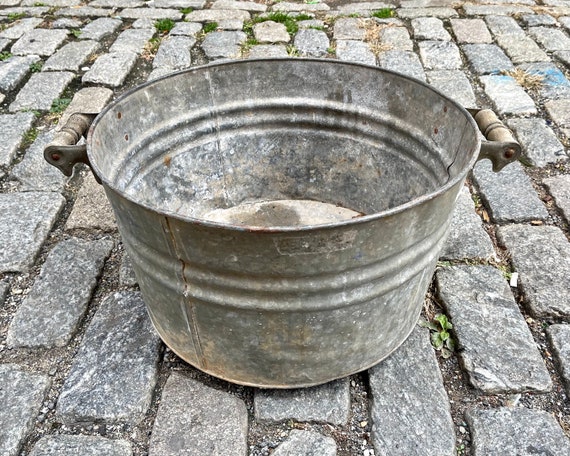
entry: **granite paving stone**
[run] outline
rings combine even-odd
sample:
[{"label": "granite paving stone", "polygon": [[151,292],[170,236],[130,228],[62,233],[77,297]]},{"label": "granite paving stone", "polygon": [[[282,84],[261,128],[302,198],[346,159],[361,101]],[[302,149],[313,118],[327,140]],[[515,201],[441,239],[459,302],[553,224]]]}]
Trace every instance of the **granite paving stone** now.
[{"label": "granite paving stone", "polygon": [[242,10],[223,10],[219,9],[211,10],[196,10],[191,12],[185,16],[185,20],[189,22],[220,22],[226,20],[241,20],[245,21],[251,19],[250,13]]},{"label": "granite paving stone", "polygon": [[416,326],[407,340],[389,357],[369,370],[370,391],[372,395],[370,415],[372,423],[371,439],[375,449],[375,454],[401,456],[455,455],[455,433],[449,407],[449,403],[436,357],[429,340],[428,331]]},{"label": "granite paving stone", "polygon": [[514,35],[525,36],[525,32],[519,25],[515,19],[509,16],[500,16],[488,15],[484,17],[485,21],[492,34],[496,36],[505,35]]},{"label": "granite paving stone", "polygon": [[446,18],[459,17],[458,12],[454,8],[446,7],[433,7],[423,8],[399,8],[397,12],[399,18],[406,19],[413,19],[423,17],[429,17]]},{"label": "granite paving stone", "polygon": [[458,47],[454,43],[443,41],[420,41],[418,44],[420,57],[426,70],[433,70],[458,69],[463,65]]},{"label": "granite paving stone", "polygon": [[186,8],[199,9],[203,9],[206,4],[206,0],[151,0],[147,3],[151,6],[158,8],[175,8],[179,9]]},{"label": "granite paving stone", "polygon": [[426,72],[427,79],[430,84],[444,93],[444,94],[453,99],[465,108],[475,108],[478,106],[474,92],[468,79],[465,74],[460,70],[436,70]]},{"label": "granite paving stone", "polygon": [[463,6],[464,13],[468,16],[502,15],[512,16],[513,15],[531,14],[534,12],[530,7],[521,5],[487,5],[465,4]]},{"label": "granite paving stone", "polygon": [[28,55],[51,56],[61,45],[66,39],[68,34],[68,30],[56,29],[43,29],[37,28],[26,32],[11,46],[11,53],[15,55]]},{"label": "granite paving stone", "polygon": [[569,69],[570,67],[570,51],[558,51],[553,53],[553,56]]},{"label": "granite paving stone", "polygon": [[232,58],[240,57],[241,51],[241,45],[247,40],[247,35],[240,31],[222,31],[218,32],[212,32],[207,34],[202,44],[202,48],[206,55],[209,59]]},{"label": "granite paving stone", "polygon": [[12,172],[12,177],[18,182],[17,189],[20,191],[46,191],[61,192],[64,188],[69,179],[58,169],[51,165],[45,160],[43,155],[44,149],[53,139],[56,130],[43,130],[32,145],[28,148],[22,161],[15,166]]},{"label": "granite paving stone", "polygon": [[557,206],[561,210],[566,221],[570,221],[570,176],[566,175],[562,175],[545,179],[542,181],[546,186],[550,194],[552,195]]},{"label": "granite paving stone", "polygon": [[547,99],[570,98],[570,82],[565,76],[563,72],[552,63],[535,63],[531,64],[523,64],[518,66],[518,68],[531,75],[535,75],[542,79],[539,88],[540,97]]},{"label": "granite paving stone", "polygon": [[325,422],[337,425],[344,425],[348,421],[350,406],[350,395],[348,377],[318,386],[308,388],[284,390],[256,389],[254,393],[254,411],[256,420],[261,422],[282,421],[288,420]]},{"label": "granite paving stone", "polygon": [[34,446],[28,456],[75,456],[79,455],[84,456],[132,456],[133,453],[130,444],[125,440],[114,440],[99,436],[73,435],[49,435],[41,438]]},{"label": "granite paving stone", "polygon": [[333,34],[334,40],[363,40],[366,33],[365,29],[362,25],[363,21],[359,18],[353,18],[341,17],[336,20],[334,24]]},{"label": "granite paving stone", "polygon": [[137,284],[137,280],[132,263],[132,261],[129,256],[125,253],[122,258],[119,273],[119,280],[121,285],[128,286],[133,286]]},{"label": "granite paving stone", "polygon": [[548,216],[548,212],[534,189],[530,180],[519,163],[513,163],[497,173],[493,173],[490,161],[484,159],[474,167],[473,174],[474,179],[480,191],[482,198],[490,210],[490,216],[496,223],[521,222],[527,222],[535,220],[545,220]]},{"label": "granite paving stone", "polygon": [[1,282],[0,280],[0,306],[3,306],[7,297],[9,288],[9,282],[7,281],[2,280]]},{"label": "granite paving stone", "polygon": [[521,63],[532,62],[549,61],[548,55],[543,51],[539,47],[532,39],[525,35],[499,35],[496,39],[498,45],[502,47],[511,59],[513,63],[517,64]]},{"label": "granite paving stone", "polygon": [[24,15],[30,17],[40,17],[46,14],[50,11],[50,7],[44,6],[46,7],[19,7],[5,8],[0,11],[0,16],[9,16],[13,14],[16,15]]},{"label": "granite paving stone", "polygon": [[499,241],[506,246],[511,256],[513,267],[519,274],[519,284],[525,295],[526,301],[532,314],[537,317],[560,316],[568,317],[570,313],[570,245],[560,228],[549,226],[509,225],[499,228],[497,233]]},{"label": "granite paving stone", "polygon": [[469,191],[467,187],[463,187],[458,196],[455,209],[453,214],[450,232],[443,251],[441,258],[448,260],[476,259],[487,260],[492,258],[495,254],[492,242],[482,226],[482,221],[475,211],[475,207]]},{"label": "granite paving stone", "polygon": [[299,28],[300,29],[314,28],[321,29],[327,29],[330,27],[324,21],[316,19],[304,19],[306,20],[301,20],[297,21],[297,24]]},{"label": "granite paving stone", "polygon": [[148,18],[140,18],[135,20],[132,24],[132,28],[135,29],[142,29],[153,30],[156,28],[155,25],[157,20],[156,19]]},{"label": "granite paving stone", "polygon": [[[81,2],[81,0],[45,0],[42,2],[42,6],[59,7],[71,7],[79,5]],[[21,6],[34,6],[38,3],[33,0],[22,0],[20,3]]]},{"label": "granite paving stone", "polygon": [[0,51],[2,51],[6,49],[11,42],[9,39],[0,37]]},{"label": "granite paving stone", "polygon": [[46,239],[48,234],[65,202],[64,198],[59,193],[43,192],[26,192],[24,193],[0,193],[0,212],[2,216],[0,220],[0,272],[12,271],[16,272],[27,271],[32,264],[41,246]]},{"label": "granite paving stone", "polygon": [[5,38],[12,40],[17,40],[22,37],[25,33],[30,31],[34,29],[44,21],[40,18],[31,18],[23,18],[11,24],[6,28],[0,32],[0,37]]},{"label": "granite paving stone", "polygon": [[288,57],[288,53],[285,45],[257,45],[249,48],[248,58],[283,58]]},{"label": "granite paving stone", "polygon": [[121,27],[122,23],[121,19],[114,18],[102,17],[94,20],[85,25],[81,30],[81,34],[79,35],[79,39],[83,39],[99,41],[113,34]]},{"label": "granite paving stone", "polygon": [[479,77],[482,83],[485,91],[494,104],[498,114],[508,114],[519,115],[536,114],[537,110],[533,100],[517,82],[513,77],[504,75],[488,75]]},{"label": "granite paving stone", "polygon": [[326,11],[330,11],[330,7],[325,3],[303,3],[279,2],[271,5],[271,11],[296,12]]},{"label": "granite paving stone", "polygon": [[170,36],[188,36],[195,37],[202,29],[202,24],[198,23],[186,22],[181,22],[176,24],[170,32]]},{"label": "granite paving stone", "polygon": [[57,244],[50,253],[30,291],[16,312],[8,330],[7,341],[9,347],[61,347],[67,344],[77,329],[79,323],[84,314],[103,267],[105,258],[109,255],[113,247],[113,241],[107,238],[95,241],[86,241],[76,238],[70,238]]},{"label": "granite paving stone", "polygon": [[493,44],[468,44],[461,47],[475,73],[480,74],[497,74],[506,71],[510,71],[515,69],[514,65],[502,50],[502,49]]},{"label": "granite paving stone", "polygon": [[258,23],[253,26],[253,31],[255,39],[260,43],[288,43],[291,38],[284,24],[271,21],[263,21],[265,22]]},{"label": "granite paving stone", "polygon": [[528,327],[516,303],[506,280],[498,270],[490,266],[476,266],[460,265],[436,271],[436,279],[439,296],[453,324],[453,329],[458,341],[459,347],[458,353],[463,367],[468,373],[471,384],[476,388],[488,394],[500,394],[530,391],[541,392],[549,392],[552,387],[551,379]]},{"label": "granite paving stone", "polygon": [[0,454],[7,456],[16,456],[20,454],[20,450],[25,438],[33,430],[35,418],[38,413],[51,382],[46,375],[37,373],[27,372],[15,364],[0,364]]},{"label": "granite paving stone", "polygon": [[492,37],[483,19],[451,19],[450,23],[458,43],[488,44],[493,42]]},{"label": "granite paving stone", "polygon": [[55,410],[59,420],[67,424],[93,422],[113,423],[122,422],[133,424],[140,422],[150,405],[153,392],[157,379],[157,368],[160,344],[159,339],[153,329],[140,294],[136,292],[118,292],[108,296],[102,303],[89,325],[65,382]]},{"label": "granite paving stone", "polygon": [[570,395],[570,345],[568,342],[570,339],[570,325],[566,324],[553,324],[548,327],[546,331],[548,336],[549,342],[553,352],[557,365],[559,371],[563,381],[567,395]]},{"label": "granite paving stone", "polygon": [[229,20],[225,20],[218,22],[218,30],[233,31],[242,31],[244,26],[244,21],[242,20],[231,19]]},{"label": "granite paving stone", "polygon": [[0,114],[0,166],[6,167],[12,162],[18,149],[22,142],[23,136],[31,127],[35,119],[34,113],[28,112],[22,112],[24,113],[8,114]]},{"label": "granite paving stone", "polygon": [[556,100],[551,100],[543,104],[548,114],[554,122],[562,131],[570,139],[570,99],[558,99]]},{"label": "granite paving stone", "polygon": [[57,29],[79,29],[83,24],[82,20],[71,18],[60,18],[51,23],[51,27]]},{"label": "granite paving stone", "polygon": [[82,76],[82,83],[88,83],[99,84],[111,87],[119,87],[124,81],[137,61],[137,54],[132,51],[122,51],[104,54],[97,58],[89,70]]},{"label": "granite paving stone", "polygon": [[389,8],[393,7],[393,2],[385,1],[375,2],[358,1],[351,3],[347,3],[339,5],[338,8],[339,12],[345,15],[355,14],[370,15],[373,11],[380,10],[384,8]]},{"label": "granite paving stone", "polygon": [[191,52],[191,48],[196,44],[196,39],[192,37],[180,36],[172,36],[162,40],[159,48],[154,58],[153,63],[153,68],[166,68],[170,70],[181,70],[190,67],[192,63]]},{"label": "granite paving stone", "polygon": [[523,152],[533,166],[543,167],[551,163],[555,163],[560,160],[565,160],[568,158],[566,154],[565,149],[552,130],[542,118],[514,118],[507,121],[508,126],[515,134],[522,148]]},{"label": "granite paving stone", "polygon": [[0,63],[0,90],[7,92],[14,90],[19,84],[23,82],[25,78],[30,72],[30,65],[38,62],[41,60],[39,56],[13,56]]},{"label": "granite paving stone", "polygon": [[47,60],[42,68],[42,71],[50,70],[57,71],[63,71],[68,70],[77,72],[89,57],[99,49],[99,44],[97,41],[89,40],[83,40],[69,43],[64,46]]},{"label": "granite paving stone", "polygon": [[336,442],[333,438],[324,436],[314,431],[310,431],[292,430],[287,439],[276,448],[271,454],[275,456],[336,456],[337,452]]},{"label": "granite paving stone", "polygon": [[477,456],[484,456],[497,453],[496,449],[500,449],[501,454],[510,455],[565,455],[570,454],[570,444],[562,429],[556,420],[551,414],[541,410],[533,410],[522,407],[511,408],[505,407],[491,409],[475,408],[467,411],[466,418],[470,428],[472,439],[472,455]]},{"label": "granite paving stone", "polygon": [[129,19],[137,19],[141,18],[154,19],[165,19],[178,20],[182,18],[183,14],[178,9],[166,8],[152,8],[149,7],[145,8],[125,8],[121,10],[120,15],[122,18]]},{"label": "granite paving stone", "polygon": [[542,25],[549,26],[556,26],[557,22],[555,18],[548,14],[530,14],[526,15],[522,15],[520,18],[525,25],[529,27],[544,26]]},{"label": "granite paving stone", "polygon": [[338,40],[336,43],[335,53],[338,60],[356,62],[371,65],[376,65],[376,57],[367,44],[361,41],[351,40]]},{"label": "granite paving stone", "polygon": [[378,66],[387,69],[394,71],[425,81],[426,77],[423,67],[418,56],[415,52],[391,50],[378,54]]},{"label": "granite paving stone", "polygon": [[267,9],[267,5],[258,3],[251,1],[220,0],[216,0],[212,5],[212,9],[239,10],[243,10],[253,12],[265,12]]},{"label": "granite paving stone", "polygon": [[59,72],[48,72],[34,73],[17,95],[14,102],[10,104],[9,109],[11,112],[27,110],[49,111],[55,99],[59,98],[67,87],[75,77],[75,73],[65,71]]},{"label": "granite paving stone", "polygon": [[246,454],[247,443],[248,416],[246,407],[242,400],[226,392],[211,388],[196,380],[187,377],[181,372],[172,372],[165,385],[150,440],[149,456],[165,456],[169,455],[188,456],[209,456],[213,455],[242,456]]},{"label": "granite paving stone", "polygon": [[570,50],[570,39],[566,33],[561,30],[549,27],[531,27],[529,30],[529,35],[542,46],[542,47],[551,52],[556,51]]},{"label": "granite paving stone", "polygon": [[315,57],[322,57],[327,55],[330,44],[329,40],[325,32],[313,29],[304,29],[298,31],[294,39],[294,46],[302,56]]},{"label": "granite paving stone", "polygon": [[414,38],[419,40],[446,41],[451,41],[451,36],[444,27],[443,22],[441,19],[434,17],[419,17],[411,20],[411,24],[413,32]]},{"label": "granite paving stone", "polygon": [[379,34],[380,41],[382,45],[394,50],[409,51],[413,51],[413,42],[411,41],[409,33],[405,27],[387,27],[380,29]]},{"label": "granite paving stone", "polygon": [[143,51],[146,44],[152,37],[155,33],[154,29],[147,29],[144,28],[140,29],[128,29],[120,33],[109,49],[109,53],[120,53],[133,52],[139,54]]}]

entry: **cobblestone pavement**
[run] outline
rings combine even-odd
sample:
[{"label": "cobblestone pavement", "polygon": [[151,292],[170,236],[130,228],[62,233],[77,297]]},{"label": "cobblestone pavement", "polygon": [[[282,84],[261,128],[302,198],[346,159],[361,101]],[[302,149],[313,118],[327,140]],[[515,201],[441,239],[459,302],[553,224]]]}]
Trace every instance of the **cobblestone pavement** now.
[{"label": "cobblestone pavement", "polygon": [[[381,2],[314,1],[152,0],[0,0],[0,455],[8,455],[366,455],[570,455],[570,180],[567,158],[570,146],[570,0],[487,0],[475,2],[431,0],[388,0]],[[189,367],[162,344],[151,326],[105,196],[86,168],[67,178],[43,161],[43,147],[52,139],[59,119],[74,111],[95,111],[129,88],[165,74],[218,59],[305,56],[360,62],[398,71],[428,82],[467,107],[492,106],[513,130],[524,150],[524,160],[493,175],[487,162],[477,164],[458,200],[450,237],[434,277],[422,316],[440,330],[435,315],[444,314],[453,324],[454,353],[434,349],[429,337],[439,333],[420,324],[394,355],[368,371],[318,387],[286,391],[269,391],[229,384]]]}]

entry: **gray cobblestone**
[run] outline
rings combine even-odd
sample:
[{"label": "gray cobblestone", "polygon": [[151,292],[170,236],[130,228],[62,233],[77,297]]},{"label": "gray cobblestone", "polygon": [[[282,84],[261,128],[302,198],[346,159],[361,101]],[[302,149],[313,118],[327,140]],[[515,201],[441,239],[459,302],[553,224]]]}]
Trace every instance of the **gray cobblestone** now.
[{"label": "gray cobblestone", "polygon": [[17,310],[8,330],[7,341],[9,347],[62,347],[69,342],[87,308],[88,303],[103,267],[103,263],[113,247],[113,242],[109,239],[87,242],[74,237],[57,244],[50,253],[40,273],[28,295]]},{"label": "gray cobblestone", "polygon": [[121,11],[121,17],[129,19],[137,19],[141,18],[150,19],[168,19],[177,20],[181,19],[183,15],[180,11],[176,9],[160,8],[126,8]]},{"label": "gray cobblestone", "polygon": [[8,166],[12,161],[18,148],[22,141],[24,133],[30,129],[35,118],[32,113],[19,113],[15,114],[8,114],[0,115],[0,166]]},{"label": "gray cobblestone", "polygon": [[0,32],[0,37],[5,38],[12,40],[17,40],[22,37],[25,33],[31,31],[44,21],[40,18],[23,18],[21,19]]},{"label": "gray cobblestone", "polygon": [[327,35],[323,31],[311,29],[304,29],[298,31],[294,39],[294,45],[301,55],[306,56],[321,57],[327,54],[330,43]]},{"label": "gray cobblestone", "polygon": [[0,306],[3,306],[5,302],[8,292],[9,288],[9,284],[8,281],[0,281]]},{"label": "gray cobblestone", "polygon": [[380,10],[384,8],[389,8],[393,6],[388,2],[360,2],[356,2],[339,5],[338,9],[341,13],[346,15],[355,14],[359,14],[369,16],[373,11]]},{"label": "gray cobblestone", "polygon": [[48,377],[42,374],[30,373],[13,364],[1,364],[0,369],[0,454],[7,456],[17,456],[24,440],[33,427],[35,417],[38,413],[50,384]]},{"label": "gray cobblestone", "polygon": [[84,26],[81,30],[80,39],[94,40],[99,41],[113,34],[121,27],[122,23],[121,19],[102,17],[104,18],[98,18]]},{"label": "gray cobblestone", "polygon": [[8,16],[12,14],[23,14],[26,16],[39,17],[46,14],[50,11],[50,7],[15,7],[11,8],[7,8],[0,10],[0,16]]},{"label": "gray cobblestone", "polygon": [[536,63],[532,64],[524,64],[517,67],[529,74],[538,76],[541,80],[539,91],[542,98],[547,99],[570,98],[570,83],[562,72],[553,63]]},{"label": "gray cobblestone", "polygon": [[467,411],[466,418],[470,428],[473,441],[473,456],[482,456],[494,454],[499,447],[503,454],[519,455],[536,453],[540,454],[561,455],[570,454],[570,445],[568,440],[560,426],[552,415],[544,411],[532,410],[522,407],[513,408],[502,407],[495,409],[475,409]]},{"label": "gray cobblestone", "polygon": [[448,400],[436,359],[426,330],[416,327],[408,339],[388,358],[369,370],[370,386],[372,396],[370,416],[372,423],[371,437],[377,454],[389,454],[395,456],[451,455],[455,454],[455,437]]},{"label": "gray cobblestone", "polygon": [[418,18],[412,19],[411,24],[415,38],[421,40],[429,40],[450,41],[451,37],[443,25],[443,20],[433,17],[420,17]]},{"label": "gray cobblestone", "polygon": [[462,62],[458,47],[454,43],[442,41],[422,41],[418,43],[419,49],[419,53],[425,69],[430,70],[447,70],[458,69],[462,66]]},{"label": "gray cobblestone", "polygon": [[107,423],[124,422],[135,424],[141,420],[150,405],[152,394],[157,378],[157,366],[159,351],[159,339],[153,330],[140,294],[133,292],[120,292],[109,296],[103,301],[88,328],[65,383],[57,404],[56,411],[59,419],[68,424],[74,423],[101,422]]},{"label": "gray cobblestone", "polygon": [[23,160],[14,167],[11,175],[19,182],[18,191],[48,191],[61,192],[69,179],[56,168],[47,163],[43,155],[43,151],[45,147],[54,138],[54,129],[40,133],[35,141],[27,150]]},{"label": "gray cobblestone", "polygon": [[552,177],[544,180],[543,182],[546,186],[553,197],[557,206],[562,212],[567,222],[570,222],[570,177],[566,175],[559,175],[561,176]]},{"label": "gray cobblestone", "polygon": [[550,15],[546,14],[530,14],[528,15],[521,15],[521,19],[524,24],[529,27],[542,26],[554,26],[557,24],[556,19]]},{"label": "gray cobblestone", "polygon": [[465,4],[463,7],[465,14],[469,16],[500,15],[508,15],[506,16],[525,14],[532,14],[533,10],[526,6],[516,5],[485,5]]},{"label": "gray cobblestone", "polygon": [[331,456],[336,456],[337,452],[336,442],[333,438],[324,436],[316,432],[308,431],[292,430],[287,440],[278,446],[272,454],[274,456],[295,456],[308,455]]},{"label": "gray cobblestone", "polygon": [[477,107],[477,104],[474,92],[468,79],[462,71],[458,70],[437,70],[435,71],[430,71],[426,73],[429,83],[441,91],[446,95],[456,101],[465,108],[473,108]]},{"label": "gray cobblestone", "polygon": [[413,51],[413,43],[410,38],[408,31],[405,27],[385,27],[380,30],[379,34],[381,43],[393,50],[409,51]]},{"label": "gray cobblestone", "polygon": [[554,53],[553,52],[553,56],[566,66],[568,68],[570,68],[570,51],[558,51]]},{"label": "gray cobblestone", "polygon": [[121,53],[132,52],[139,54],[142,52],[146,44],[152,37],[154,33],[154,29],[148,29],[142,28],[140,29],[128,29],[122,32],[117,38],[109,49],[109,53]]},{"label": "gray cobblestone", "polygon": [[[42,6],[59,7],[71,7],[79,5],[82,2],[79,0],[45,0],[42,2]],[[20,4],[22,6],[34,6],[38,3],[33,0],[22,0]]]},{"label": "gray cobblestone", "polygon": [[487,260],[492,258],[495,254],[492,242],[482,226],[482,222],[478,215],[476,214],[474,204],[468,189],[464,187],[459,194],[453,216],[449,235],[441,257],[443,259],[458,260],[467,259],[480,259]]},{"label": "gray cobblestone", "polygon": [[81,17],[103,17],[110,16],[114,14],[117,8],[97,8],[89,6],[80,6],[82,7],[64,8],[60,9],[55,12],[56,16]]},{"label": "gray cobblestone", "polygon": [[362,22],[362,19],[356,18],[340,18],[335,21],[333,35],[334,39],[339,40],[363,40],[365,36],[365,28],[361,26]]},{"label": "gray cobblestone", "polygon": [[253,30],[255,38],[259,43],[288,43],[291,38],[284,24],[271,21],[264,21],[253,26]]},{"label": "gray cobblestone", "polygon": [[253,12],[265,12],[267,9],[267,5],[262,4],[251,1],[220,0],[216,0],[211,7],[214,9],[239,10],[243,10]]},{"label": "gray cobblestone", "polygon": [[190,50],[196,44],[196,39],[192,37],[180,36],[173,36],[163,39],[153,61],[153,68],[165,68],[172,71],[188,68],[192,63]]},{"label": "gray cobblestone", "polygon": [[558,126],[567,137],[570,138],[570,99],[561,99],[557,100],[552,100],[545,103],[544,105],[549,115],[557,126]]},{"label": "gray cobblestone", "polygon": [[203,9],[206,3],[206,0],[149,0],[149,6],[153,6],[157,8],[175,8],[179,9],[184,8]]},{"label": "gray cobblestone", "polygon": [[344,425],[348,421],[350,406],[350,397],[348,377],[322,385],[310,388],[283,390],[268,390],[256,389],[254,395],[255,418],[262,422],[293,420],[300,421],[311,421],[326,422],[337,425]]},{"label": "gray cobblestone", "polygon": [[[492,394],[531,391],[546,392],[551,390],[552,382],[529,329],[516,303],[506,280],[499,271],[489,266],[468,266],[464,265],[439,270],[436,274],[439,295],[451,319],[460,349],[459,355],[472,385],[486,393]],[[503,329],[497,332],[498,327]]]},{"label": "gray cobblestone", "polygon": [[421,17],[428,17],[447,18],[458,17],[458,13],[454,8],[444,7],[430,7],[428,8],[402,8],[398,9],[398,17],[405,19],[413,19]]},{"label": "gray cobblestone", "polygon": [[117,87],[122,84],[135,64],[137,59],[137,53],[130,51],[123,51],[119,52],[114,52],[102,55],[95,61],[90,70],[85,73],[82,79],[83,83],[101,84],[106,86]]},{"label": "gray cobblestone", "polygon": [[517,115],[536,114],[537,110],[533,101],[520,85],[518,85],[513,77],[501,75],[490,75],[488,76],[482,76],[480,79],[483,84],[486,93],[492,101],[496,108],[499,114],[513,114]]},{"label": "gray cobblestone", "polygon": [[[156,6],[154,1],[150,1],[146,2],[143,0],[121,0],[120,5],[123,8],[135,8],[140,7],[146,4],[149,6]],[[119,4],[113,0],[95,0],[88,3],[91,7],[114,8]]]},{"label": "gray cobblestone", "polygon": [[43,437],[36,443],[29,455],[30,456],[75,456],[79,455],[84,456],[132,456],[132,450],[130,444],[124,440],[112,440],[104,437],[96,436],[74,435],[55,435]]},{"label": "gray cobblestone", "polygon": [[68,30],[63,30],[57,29],[53,30],[47,29],[38,29],[38,28],[24,33],[21,38],[12,45],[11,52],[15,55],[32,55],[49,56],[53,54],[56,50],[66,39],[68,34]]},{"label": "gray cobblestone", "polygon": [[477,163],[473,171],[474,179],[480,190],[483,200],[488,204],[492,218],[496,223],[519,222],[526,222],[534,220],[545,220],[548,216],[548,212],[533,188],[530,180],[523,170],[520,164],[514,163],[497,173],[492,173],[491,163],[487,160]]},{"label": "gray cobblestone", "polygon": [[245,33],[236,31],[209,32],[201,45],[206,55],[209,59],[230,58],[234,58],[239,56],[241,52],[241,45],[246,41],[247,37]]},{"label": "gray cobblestone", "polygon": [[367,44],[361,41],[349,40],[338,40],[336,43],[336,47],[335,52],[338,59],[344,61],[349,61],[372,65],[376,65],[376,57]]},{"label": "gray cobblestone", "polygon": [[151,437],[149,453],[154,456],[166,456],[176,454],[184,454],[196,456],[210,456],[215,454],[227,456],[244,456],[247,450],[247,409],[241,400],[225,392],[210,388],[195,380],[189,378],[178,372],[173,372],[167,380]]},{"label": "gray cobblestone", "polygon": [[62,71],[68,70],[71,71],[78,71],[81,66],[93,53],[99,49],[99,45],[98,42],[90,40],[82,40],[84,41],[72,42],[64,46],[47,60],[42,69],[43,71],[47,70]]},{"label": "gray cobblestone", "polygon": [[57,29],[78,29],[84,24],[80,20],[72,18],[59,18],[54,21],[51,25],[52,28]]},{"label": "gray cobblestone", "polygon": [[402,51],[388,51],[381,53],[378,57],[378,65],[383,68],[399,72],[412,77],[425,81],[426,77],[423,67],[418,56],[414,52]]},{"label": "gray cobblestone", "polygon": [[458,43],[470,43],[477,44],[492,43],[492,37],[485,23],[482,19],[452,19],[450,22]]},{"label": "gray cobblestone", "polygon": [[202,24],[198,23],[186,22],[181,22],[176,24],[172,30],[170,31],[170,35],[173,36],[181,35],[182,36],[190,36],[195,37],[202,29]]},{"label": "gray cobblestone", "polygon": [[555,29],[548,27],[531,27],[529,30],[529,35],[548,51],[555,51],[570,50],[570,38],[561,30]]},{"label": "gray cobblestone", "polygon": [[133,286],[137,284],[137,280],[130,257],[125,253],[122,258],[119,274],[119,280],[122,286]]},{"label": "gray cobblestone", "polygon": [[547,333],[551,347],[557,363],[566,390],[566,394],[570,396],[570,346],[567,342],[570,338],[570,325],[566,324],[553,324],[547,328]]},{"label": "gray cobblestone", "polygon": [[507,16],[495,16],[491,15],[489,16],[485,16],[484,20],[491,31],[495,36],[506,35],[525,35],[524,31],[518,24],[514,18]]},{"label": "gray cobblestone", "polygon": [[497,38],[497,43],[504,49],[507,54],[515,64],[530,62],[534,62],[549,61],[547,54],[539,48],[539,47],[532,39],[525,35],[499,35]]},{"label": "gray cobblestone", "polygon": [[55,193],[25,192],[27,193],[0,193],[0,213],[4,216],[0,217],[0,272],[15,271],[26,271],[32,264],[65,202],[64,198],[60,195]]},{"label": "gray cobblestone", "polygon": [[11,40],[8,40],[10,39],[0,37],[0,51],[2,51],[7,48],[10,43],[11,45]]},{"label": "gray cobblestone", "polygon": [[557,162],[558,160],[567,159],[564,147],[559,141],[553,131],[548,127],[543,119],[537,118],[521,118],[519,119],[508,119],[508,126],[512,129],[520,143],[524,154],[534,166],[538,166],[542,167],[548,164]]},{"label": "gray cobblestone", "polygon": [[39,56],[26,56],[22,57],[18,56],[13,56],[0,63],[0,90],[7,92],[14,90],[25,78],[30,72],[30,65],[40,61]]},{"label": "gray cobblestone", "polygon": [[234,10],[197,10],[193,11],[185,16],[185,20],[191,22],[220,22],[226,20],[244,20],[242,21],[250,20],[251,17],[248,11]]},{"label": "gray cobblestone", "polygon": [[330,11],[330,7],[324,3],[312,3],[314,4],[305,3],[297,4],[299,3],[281,2],[271,5],[271,11],[296,12],[326,11]]},{"label": "gray cobblestone", "polygon": [[512,225],[499,228],[498,233],[499,239],[509,250],[515,270],[519,272],[519,281],[531,311],[536,316],[570,316],[570,245],[564,235],[558,228],[550,226],[538,226]]},{"label": "gray cobblestone", "polygon": [[288,53],[285,45],[257,45],[252,47],[249,51],[248,58],[274,58],[287,57]]},{"label": "gray cobblestone", "polygon": [[71,72],[43,72],[33,74],[25,85],[19,92],[14,102],[10,104],[9,109],[12,112],[26,109],[44,111],[50,111],[53,101],[61,95],[74,78],[75,74]]},{"label": "gray cobblestone", "polygon": [[470,44],[462,46],[462,48],[467,58],[475,73],[480,74],[495,74],[504,71],[514,70],[514,66],[511,61],[498,46],[491,44]]}]

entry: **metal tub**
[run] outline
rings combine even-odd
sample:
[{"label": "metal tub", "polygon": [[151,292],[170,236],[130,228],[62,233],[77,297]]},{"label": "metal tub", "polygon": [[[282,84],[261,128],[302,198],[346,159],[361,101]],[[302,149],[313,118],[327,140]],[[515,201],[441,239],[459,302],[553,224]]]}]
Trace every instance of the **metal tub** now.
[{"label": "metal tub", "polygon": [[[426,84],[395,73],[368,66],[305,58],[230,62],[180,72],[135,88],[107,107],[93,122],[86,140],[90,166],[103,185],[114,210],[122,239],[133,264],[152,322],[165,343],[184,360],[209,374],[241,384],[280,388],[310,386],[355,373],[376,364],[403,343],[415,325],[438,258],[444,244],[458,191],[479,155],[481,141],[476,122],[467,111]],[[497,167],[516,157],[518,145],[504,142],[485,150],[498,153]],[[48,146],[45,158],[58,166],[67,160],[65,147]],[[494,133],[506,131],[499,123]]]}]

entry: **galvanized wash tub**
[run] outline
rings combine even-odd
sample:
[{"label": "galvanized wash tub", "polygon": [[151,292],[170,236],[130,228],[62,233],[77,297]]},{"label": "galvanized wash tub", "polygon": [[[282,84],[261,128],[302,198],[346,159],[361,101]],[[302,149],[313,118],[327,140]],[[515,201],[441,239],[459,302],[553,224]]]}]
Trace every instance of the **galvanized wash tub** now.
[{"label": "galvanized wash tub", "polygon": [[[180,72],[136,88],[109,105],[94,121],[87,137],[88,162],[103,185],[114,210],[124,245],[132,261],[151,319],[164,342],[183,359],[209,374],[241,384],[279,388],[315,385],[368,368],[389,355],[406,339],[416,322],[438,257],[444,244],[458,191],[479,155],[481,142],[476,122],[466,110],[422,82],[373,67],[335,61],[300,59],[233,61]],[[86,161],[80,146],[60,146],[76,142],[77,137],[60,139],[46,149],[46,159],[69,173],[74,161]],[[517,157],[518,147],[501,124],[493,121],[490,131],[507,142],[486,146],[485,155],[496,154],[496,168]],[[72,137],[73,125],[61,133]]]}]

